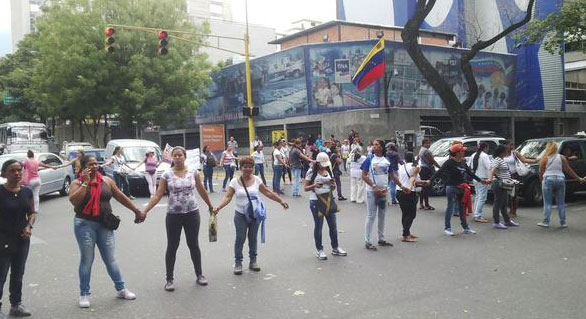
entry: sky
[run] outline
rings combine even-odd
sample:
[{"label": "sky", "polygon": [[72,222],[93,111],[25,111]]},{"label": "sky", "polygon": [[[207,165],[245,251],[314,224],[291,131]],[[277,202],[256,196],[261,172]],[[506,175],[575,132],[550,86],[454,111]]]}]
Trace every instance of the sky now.
[{"label": "sky", "polygon": [[[291,22],[303,19],[310,19],[325,22],[335,19],[335,0],[248,0],[248,9],[249,23],[261,25],[275,28],[279,31],[284,31],[290,28]],[[0,0],[0,57],[11,52],[10,17],[10,0]],[[233,20],[245,22],[245,0],[232,0]]]}]

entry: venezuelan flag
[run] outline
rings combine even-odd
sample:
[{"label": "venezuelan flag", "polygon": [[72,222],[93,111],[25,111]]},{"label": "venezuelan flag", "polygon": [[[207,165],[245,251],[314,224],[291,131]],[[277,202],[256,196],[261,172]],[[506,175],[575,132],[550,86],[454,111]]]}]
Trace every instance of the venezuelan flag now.
[{"label": "venezuelan flag", "polygon": [[357,70],[352,79],[352,83],[357,86],[359,91],[364,91],[368,86],[377,81],[384,76],[386,64],[385,63],[385,54],[384,50],[385,46],[385,41],[383,37],[380,40],[370,52]]}]

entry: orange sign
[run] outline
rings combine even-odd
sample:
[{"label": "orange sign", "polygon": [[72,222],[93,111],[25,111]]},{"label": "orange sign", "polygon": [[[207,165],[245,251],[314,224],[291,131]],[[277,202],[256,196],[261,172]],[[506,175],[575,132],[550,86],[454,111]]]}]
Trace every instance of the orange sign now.
[{"label": "orange sign", "polygon": [[224,151],[226,143],[225,138],[225,132],[224,125],[201,125],[200,127],[201,145],[202,150],[205,145],[208,145],[211,152],[215,153]]}]

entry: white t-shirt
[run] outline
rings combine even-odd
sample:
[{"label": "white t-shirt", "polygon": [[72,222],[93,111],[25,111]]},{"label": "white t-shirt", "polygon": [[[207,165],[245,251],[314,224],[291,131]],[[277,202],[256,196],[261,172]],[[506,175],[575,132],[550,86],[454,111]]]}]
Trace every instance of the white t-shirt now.
[{"label": "white t-shirt", "polygon": [[[322,176],[322,175],[318,173],[315,178],[314,183],[318,182],[323,184],[320,188],[316,188],[310,191],[309,192],[309,200],[317,200],[316,192],[318,194],[322,194],[329,193],[331,190],[330,181],[331,183],[332,178],[328,172],[326,176]],[[312,168],[311,168],[307,171],[305,180],[307,181],[311,181],[313,174]]]},{"label": "white t-shirt", "polygon": [[[367,172],[368,176],[375,185],[382,188],[388,188],[389,180],[389,172],[390,162],[384,156],[380,157],[376,156],[371,156],[366,159],[362,165],[361,168],[363,172]],[[374,188],[367,184],[366,187],[367,191],[374,191]]]},{"label": "white t-shirt", "polygon": [[255,164],[264,164],[265,160],[264,158],[264,154],[261,152],[256,151],[256,152],[253,153],[253,156]]},{"label": "white t-shirt", "polygon": [[[413,163],[407,163],[403,165],[399,165],[397,173],[400,182],[403,187],[408,187],[409,184],[410,186],[410,178],[414,176],[415,175],[416,177],[415,181],[420,181],[419,174],[415,174],[415,172],[417,168],[418,167],[413,167]],[[403,189],[397,185],[396,189],[400,191]],[[416,191],[416,186],[414,185],[411,190],[412,191]]]},{"label": "white t-shirt", "polygon": [[366,156],[362,155],[358,160],[359,161],[354,161],[352,157],[349,158],[350,163],[351,177],[352,178],[362,178],[362,173],[361,166],[366,159]]},{"label": "white t-shirt", "polygon": [[[235,208],[236,212],[242,214],[246,214],[245,208],[248,203],[248,198],[245,190],[241,183],[240,176],[234,177],[231,181],[229,185],[230,188],[234,189],[236,198],[235,203],[236,207]],[[254,175],[254,184],[250,186],[247,186],[247,190],[250,197],[259,197],[259,188],[261,183],[262,185],[262,180],[258,177]]]},{"label": "white t-shirt", "polygon": [[[484,179],[488,179],[490,175],[491,171],[491,161],[489,155],[484,152],[481,152],[478,159],[478,166],[475,173],[479,178]],[[470,169],[474,170],[473,164],[473,160],[475,156],[475,154],[470,157],[469,163]]]},{"label": "white t-shirt", "polygon": [[275,149],[273,153],[273,165],[283,165],[277,158],[278,155],[284,162],[285,160],[283,153],[278,149]]}]

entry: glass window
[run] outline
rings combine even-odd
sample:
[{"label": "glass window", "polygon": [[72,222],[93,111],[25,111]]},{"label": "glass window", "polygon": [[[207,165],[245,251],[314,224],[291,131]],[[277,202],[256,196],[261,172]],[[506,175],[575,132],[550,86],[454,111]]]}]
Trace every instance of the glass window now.
[{"label": "glass window", "polygon": [[497,145],[494,141],[490,141],[486,140],[485,141],[481,141],[481,143],[484,143],[488,145],[488,147],[487,154],[491,155],[493,154],[495,149],[496,149]]},{"label": "glass window", "polygon": [[546,148],[548,141],[538,140],[540,141],[526,141],[517,148],[517,152],[526,158],[537,159],[541,157]]},{"label": "glass window", "polygon": [[467,157],[472,156],[477,150],[477,142],[475,141],[469,141],[471,142],[467,142],[463,143],[464,147],[468,148],[467,149],[465,155]]},{"label": "glass window", "polygon": [[[124,156],[127,162],[139,162],[143,161],[146,157],[146,153],[149,148],[153,148],[154,147],[142,146],[136,146],[134,147],[124,147],[123,150]],[[161,150],[157,147],[153,149],[155,149],[155,154],[157,158],[158,162],[162,160],[162,157]]]},{"label": "glass window", "polygon": [[53,155],[47,155],[45,160],[42,161],[44,164],[52,166],[57,166],[62,164],[62,163],[58,158],[57,156]]}]

